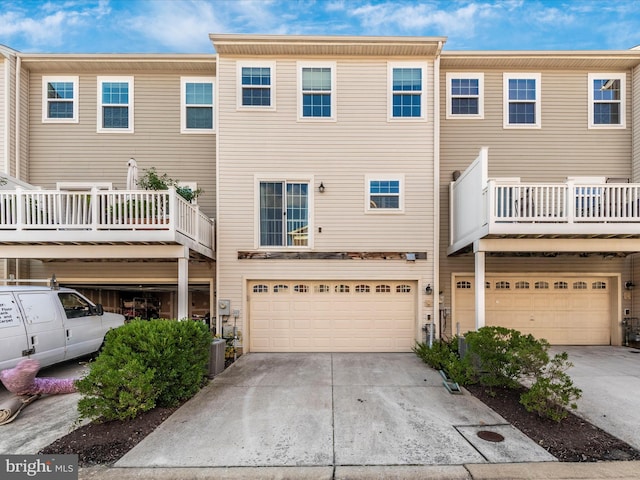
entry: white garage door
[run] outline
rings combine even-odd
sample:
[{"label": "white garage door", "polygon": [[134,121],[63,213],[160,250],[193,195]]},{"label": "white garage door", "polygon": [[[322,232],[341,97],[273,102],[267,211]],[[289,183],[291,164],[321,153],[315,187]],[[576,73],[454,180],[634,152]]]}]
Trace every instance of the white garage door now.
[{"label": "white garage door", "polygon": [[416,332],[416,283],[407,281],[250,281],[248,285],[249,297],[249,340],[251,352],[407,352],[415,345]]},{"label": "white garage door", "polygon": [[[609,345],[611,341],[611,279],[604,277],[524,276],[488,276],[486,284],[486,313],[485,322],[487,326],[502,326],[533,334],[537,338],[545,338],[553,345]],[[473,277],[456,277],[455,284],[454,334],[456,322],[460,322],[461,332],[475,329],[475,286]]]}]

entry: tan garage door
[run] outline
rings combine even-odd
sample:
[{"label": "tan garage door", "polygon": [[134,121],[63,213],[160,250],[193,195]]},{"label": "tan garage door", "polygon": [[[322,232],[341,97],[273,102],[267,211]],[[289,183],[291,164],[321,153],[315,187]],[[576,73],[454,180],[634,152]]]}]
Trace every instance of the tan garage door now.
[{"label": "tan garage door", "polygon": [[249,340],[251,352],[407,352],[414,346],[416,331],[416,282],[400,281],[250,281],[248,285],[249,297]]},{"label": "tan garage door", "polygon": [[[519,277],[508,276],[487,276],[486,305],[486,325],[491,326],[499,325],[532,334],[538,338],[545,338],[553,345],[609,345],[611,340],[611,279],[604,277],[592,277],[532,276]],[[475,329],[475,286],[473,277],[456,277],[455,284],[454,334],[456,322],[460,322],[461,332]]]}]

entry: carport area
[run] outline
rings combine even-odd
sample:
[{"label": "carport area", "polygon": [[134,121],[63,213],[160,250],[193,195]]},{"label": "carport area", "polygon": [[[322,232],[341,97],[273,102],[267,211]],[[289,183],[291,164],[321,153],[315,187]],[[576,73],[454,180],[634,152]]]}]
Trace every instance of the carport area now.
[{"label": "carport area", "polygon": [[[361,354],[339,353],[252,353],[243,356],[199,393],[117,463],[116,467],[285,467],[420,466],[515,462],[548,462],[556,459],[471,395],[452,395],[443,387],[440,375],[425,365],[412,353]],[[497,443],[481,439],[477,434],[480,430],[500,433],[506,440]]]}]

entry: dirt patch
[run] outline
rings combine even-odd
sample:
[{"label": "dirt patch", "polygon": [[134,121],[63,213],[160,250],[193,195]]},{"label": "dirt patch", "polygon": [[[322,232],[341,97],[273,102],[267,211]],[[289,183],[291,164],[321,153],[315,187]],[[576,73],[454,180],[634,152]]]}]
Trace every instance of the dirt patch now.
[{"label": "dirt patch", "polygon": [[539,417],[536,413],[528,412],[519,401],[522,390],[494,389],[494,396],[488,394],[484,387],[477,385],[465,387],[476,397],[503,417],[510,423],[562,462],[592,462],[616,460],[640,460],[640,453],[631,446],[572,413],[560,423]]}]

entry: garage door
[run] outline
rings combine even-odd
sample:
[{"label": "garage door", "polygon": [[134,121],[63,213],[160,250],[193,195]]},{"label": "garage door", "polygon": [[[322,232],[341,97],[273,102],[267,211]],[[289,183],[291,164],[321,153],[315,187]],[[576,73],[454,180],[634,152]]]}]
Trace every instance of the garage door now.
[{"label": "garage door", "polygon": [[414,344],[416,331],[416,282],[396,281],[250,281],[248,285],[249,297],[249,340],[251,352],[409,352]]},{"label": "garage door", "polygon": [[[556,345],[609,345],[611,338],[611,279],[604,277],[525,276],[521,277],[508,276],[487,276],[486,289],[486,325],[511,328],[543,338]],[[454,332],[456,322],[460,322],[461,332],[475,329],[475,286],[473,277],[456,277],[454,288],[455,289]]]}]

